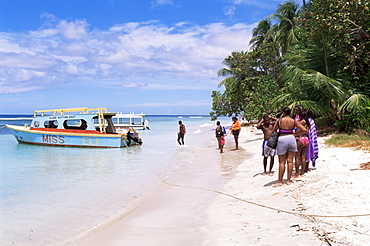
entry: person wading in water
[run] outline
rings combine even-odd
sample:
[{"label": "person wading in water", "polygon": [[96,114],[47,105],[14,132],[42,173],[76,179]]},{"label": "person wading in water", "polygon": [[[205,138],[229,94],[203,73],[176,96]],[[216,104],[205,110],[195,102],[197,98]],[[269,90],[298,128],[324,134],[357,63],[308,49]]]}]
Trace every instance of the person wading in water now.
[{"label": "person wading in water", "polygon": [[[183,125],[182,121],[177,122],[179,123],[179,129],[178,136],[177,140],[180,145],[182,145],[180,144],[184,145],[184,137],[186,133],[186,130],[185,125]],[[180,141],[181,139],[181,143]]]}]

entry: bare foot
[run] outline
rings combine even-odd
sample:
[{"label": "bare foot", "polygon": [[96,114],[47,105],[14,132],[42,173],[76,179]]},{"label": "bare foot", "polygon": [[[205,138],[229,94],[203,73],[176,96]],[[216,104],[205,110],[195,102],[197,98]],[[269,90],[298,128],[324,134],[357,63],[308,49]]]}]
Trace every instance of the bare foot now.
[{"label": "bare foot", "polygon": [[291,185],[292,183],[291,179],[290,181],[289,179],[286,183],[287,185]]},{"label": "bare foot", "polygon": [[277,183],[272,186],[275,187],[279,187],[283,186],[283,183],[281,182],[277,182]]},{"label": "bare foot", "polygon": [[273,176],[273,173],[271,172],[268,173],[269,176]]},{"label": "bare foot", "polygon": [[266,176],[267,174],[267,172],[265,172],[261,175]]}]

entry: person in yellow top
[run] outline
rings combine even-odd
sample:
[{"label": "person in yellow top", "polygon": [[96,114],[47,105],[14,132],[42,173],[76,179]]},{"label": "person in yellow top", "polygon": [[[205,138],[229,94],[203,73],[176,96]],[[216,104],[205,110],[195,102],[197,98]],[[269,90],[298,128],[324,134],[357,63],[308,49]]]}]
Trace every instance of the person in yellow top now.
[{"label": "person in yellow top", "polygon": [[231,126],[230,130],[233,136],[234,136],[235,144],[236,147],[235,150],[238,150],[238,137],[241,130],[241,126],[237,118],[238,117],[232,117],[233,124]]}]

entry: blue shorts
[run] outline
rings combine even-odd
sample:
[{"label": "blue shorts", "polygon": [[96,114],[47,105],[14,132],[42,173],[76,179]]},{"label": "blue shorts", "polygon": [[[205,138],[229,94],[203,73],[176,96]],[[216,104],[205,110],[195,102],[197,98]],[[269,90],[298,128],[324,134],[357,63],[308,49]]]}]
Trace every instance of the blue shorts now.
[{"label": "blue shorts", "polygon": [[276,149],[272,149],[271,147],[267,146],[267,140],[263,140],[262,149],[262,156],[267,157],[272,156],[270,157],[274,157],[276,154]]}]

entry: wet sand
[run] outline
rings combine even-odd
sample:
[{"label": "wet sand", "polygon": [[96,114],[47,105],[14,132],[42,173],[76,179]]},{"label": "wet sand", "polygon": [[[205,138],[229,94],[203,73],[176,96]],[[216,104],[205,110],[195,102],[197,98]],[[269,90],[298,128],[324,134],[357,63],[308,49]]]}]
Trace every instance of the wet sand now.
[{"label": "wet sand", "polygon": [[[225,153],[219,156],[216,163],[202,165],[171,175],[148,196],[143,199],[131,212],[113,223],[101,227],[82,238],[70,243],[69,245],[220,245],[327,245],[332,244],[365,245],[370,243],[370,209],[367,205],[370,201],[367,190],[368,170],[357,170],[360,164],[370,160],[370,154],[345,148],[328,148],[323,143],[324,138],[320,138],[320,150],[316,168],[303,176],[294,180],[293,184],[280,187],[272,187],[277,180],[278,160],[276,156],[273,176],[263,175],[263,169],[261,151],[262,133],[250,127],[242,130],[240,138],[241,150],[234,152],[232,135],[226,138],[227,144]],[[351,217],[320,217],[338,215]],[[219,152],[212,147],[216,155]]]}]

